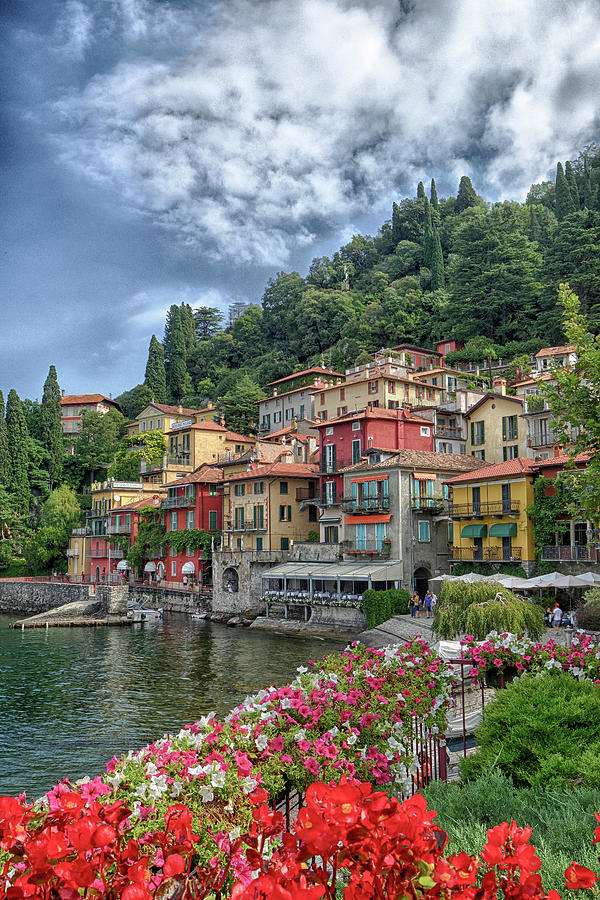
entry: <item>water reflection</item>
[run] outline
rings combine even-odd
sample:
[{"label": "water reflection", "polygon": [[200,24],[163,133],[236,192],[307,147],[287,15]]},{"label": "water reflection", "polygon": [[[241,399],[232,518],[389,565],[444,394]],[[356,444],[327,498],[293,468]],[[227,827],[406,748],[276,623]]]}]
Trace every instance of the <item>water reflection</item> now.
[{"label": "water reflection", "polygon": [[26,789],[28,796],[38,796],[61,778],[103,773],[106,760],[142,745],[168,731],[174,731],[212,710],[223,716],[249,693],[267,685],[282,683],[292,677],[297,666],[344,646],[340,643],[229,628],[203,620],[172,616],[157,625],[114,628],[59,629],[14,631],[9,628],[11,617],[0,617],[0,794],[16,794]]}]

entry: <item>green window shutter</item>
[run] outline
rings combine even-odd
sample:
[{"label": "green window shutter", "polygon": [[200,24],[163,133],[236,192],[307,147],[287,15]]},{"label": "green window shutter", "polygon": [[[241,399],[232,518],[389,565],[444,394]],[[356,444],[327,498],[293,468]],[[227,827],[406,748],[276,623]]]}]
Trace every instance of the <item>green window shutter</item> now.
[{"label": "green window shutter", "polygon": [[473,421],[471,423],[471,445],[474,446],[475,444],[475,425]]},{"label": "green window shutter", "polygon": [[288,505],[287,509],[288,513],[288,516],[287,521],[290,521],[291,523],[292,513],[292,509],[291,505]]},{"label": "green window shutter", "polygon": [[256,528],[257,526],[257,506],[253,506],[253,527]]},{"label": "green window shutter", "polygon": [[507,447],[503,447],[503,461],[507,461],[508,456],[507,453]]},{"label": "green window shutter", "polygon": [[518,419],[517,415],[515,415],[511,418],[513,418],[514,424],[513,428],[514,434],[514,439],[518,439]]},{"label": "green window shutter", "polygon": [[505,441],[507,440],[507,417],[503,416],[505,417],[502,417],[502,440]]},{"label": "green window shutter", "polygon": [[481,443],[484,444],[485,442],[485,423],[483,420],[481,423]]}]

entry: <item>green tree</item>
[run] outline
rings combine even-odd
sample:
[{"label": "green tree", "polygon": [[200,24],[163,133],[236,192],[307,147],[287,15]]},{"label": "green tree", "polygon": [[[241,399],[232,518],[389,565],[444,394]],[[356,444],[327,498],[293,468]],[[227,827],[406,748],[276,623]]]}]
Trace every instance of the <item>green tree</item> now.
[{"label": "green tree", "polygon": [[423,260],[426,267],[430,268],[433,252],[433,230],[431,212],[430,206],[427,198],[424,198],[424,225],[423,248]]},{"label": "green tree", "polygon": [[559,369],[554,374],[554,384],[544,383],[542,390],[548,400],[555,417],[554,425],[560,442],[564,443],[573,458],[582,453],[587,455],[587,467],[582,471],[572,468],[572,480],[579,510],[583,510],[583,516],[600,526],[600,405],[598,401],[600,394],[600,336],[590,333],[587,320],[582,314],[580,300],[567,283],[559,286],[558,298],[563,311],[563,325],[568,344],[574,346],[577,357],[576,367]]},{"label": "green tree", "polygon": [[198,308],[193,312],[194,318],[197,341],[205,340],[223,329],[223,314],[216,308],[203,306]]},{"label": "green tree", "polygon": [[103,415],[95,411],[84,411],[82,415],[81,427],[74,444],[74,460],[81,474],[81,482],[88,484],[104,477],[113,461],[125,432],[125,420],[122,414],[117,410],[113,409]]},{"label": "green tree", "polygon": [[426,196],[425,193],[424,185],[422,181],[419,181],[417,188],[417,198],[421,199],[425,199]]},{"label": "green tree", "polygon": [[265,394],[262,390],[247,374],[243,374],[237,381],[236,386],[221,397],[219,402],[228,428],[234,431],[244,434],[253,434],[256,430],[256,423],[258,412],[257,401],[264,398]]},{"label": "green tree", "polygon": [[578,211],[580,208],[580,203],[579,190],[571,162],[567,161],[565,165],[565,177],[567,181],[573,202],[574,211]]},{"label": "green tree", "polygon": [[115,455],[114,462],[109,466],[108,475],[120,481],[139,481],[140,465],[143,458],[147,463],[152,463],[162,459],[167,447],[166,438],[162,431],[151,431],[145,433],[132,435],[124,437]]},{"label": "green tree", "polygon": [[43,505],[38,528],[29,535],[25,543],[25,555],[29,572],[34,575],[52,571],[66,572],[67,568],[67,560],[66,553],[72,529],[81,524],[81,508],[74,490],[64,483],[49,494],[48,498]]},{"label": "green tree", "polygon": [[276,342],[279,348],[287,350],[289,345],[288,336],[288,328],[289,318],[307,286],[298,272],[288,273],[279,272],[276,277],[270,279],[264,292],[262,300],[263,315],[266,337],[269,342]]},{"label": "green tree", "polygon": [[48,454],[49,487],[51,491],[60,481],[63,468],[63,460],[65,454],[61,418],[62,414],[60,401],[61,395],[55,366],[51,365],[43,389],[41,408],[41,420],[42,442]]},{"label": "green tree", "polygon": [[121,409],[126,420],[130,421],[134,420],[145,407],[154,399],[151,389],[146,384],[140,384],[129,391],[124,392],[115,398]]},{"label": "green tree", "polygon": [[167,392],[166,377],[164,355],[164,347],[157,339],[155,335],[152,336],[149,347],[144,383],[152,393],[153,398],[156,402],[165,403],[167,398]]},{"label": "green tree", "polygon": [[594,330],[600,330],[600,212],[584,210],[568,216],[562,220],[554,230],[545,257],[544,271],[546,276],[545,308],[549,312],[540,331],[556,337],[560,334],[558,317],[560,312],[555,303],[556,293],[559,283],[567,282],[581,300],[583,314],[589,315]]},{"label": "green tree", "polygon": [[8,448],[5,415],[5,407],[4,396],[0,389],[0,486],[7,484],[8,474]]},{"label": "green tree", "polygon": [[470,207],[474,207],[480,205],[480,199],[473,188],[471,180],[468,176],[462,176],[460,180],[455,207],[455,211],[457,214]]},{"label": "green tree", "polygon": [[185,392],[186,360],[186,339],[183,325],[181,319],[181,312],[178,306],[172,306],[169,311],[168,332],[168,344],[165,338],[166,373],[168,393],[171,399],[176,402],[180,401]]},{"label": "green tree", "polygon": [[24,513],[28,511],[31,497],[28,474],[29,452],[29,435],[22,405],[16,390],[11,389],[8,395],[6,412],[7,450],[7,489],[12,495],[17,511]]},{"label": "green tree", "polygon": [[445,279],[443,254],[438,230],[434,226],[432,238],[432,252],[430,268],[431,268],[431,286],[432,290],[441,290],[445,288]]},{"label": "green tree", "polygon": [[180,306],[180,315],[181,325],[183,332],[185,344],[186,356],[192,353],[196,345],[196,326],[194,314],[190,305],[182,302]]},{"label": "green tree", "polygon": [[538,282],[542,257],[521,229],[520,222],[511,205],[498,204],[489,212],[483,209],[476,209],[465,213],[455,233],[452,248],[453,254],[449,271],[449,290],[452,303],[449,308],[449,325],[456,328],[456,338],[464,340],[481,334],[499,343],[521,338],[530,331],[532,322],[538,310],[541,286]]},{"label": "green tree", "polygon": [[144,563],[159,554],[160,550],[167,541],[167,534],[163,525],[160,512],[148,505],[140,510],[140,521],[135,541],[130,547],[127,554],[127,560],[131,566],[138,570],[138,574],[142,574]]},{"label": "green tree", "polygon": [[0,484],[0,571],[7,569],[18,559],[22,556],[24,542],[28,530],[25,516],[17,508],[11,495]]},{"label": "green tree", "polygon": [[439,228],[441,220],[439,204],[435,181],[432,177],[431,181],[430,196],[430,200],[432,223],[435,227]]},{"label": "green tree", "polygon": [[575,211],[575,206],[570,188],[563,170],[562,163],[558,162],[557,167],[555,191],[555,214],[559,222]]}]

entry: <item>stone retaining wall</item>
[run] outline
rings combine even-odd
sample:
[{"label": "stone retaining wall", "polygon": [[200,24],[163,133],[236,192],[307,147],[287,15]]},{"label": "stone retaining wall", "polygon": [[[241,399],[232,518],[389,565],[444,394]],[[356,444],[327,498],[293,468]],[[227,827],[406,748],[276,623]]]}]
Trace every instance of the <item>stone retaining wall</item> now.
[{"label": "stone retaining wall", "polygon": [[13,614],[35,615],[55,608],[68,603],[86,601],[94,597],[93,586],[87,585],[41,582],[0,581],[0,613]]},{"label": "stone retaining wall", "polygon": [[152,590],[147,587],[131,587],[129,595],[130,602],[138,603],[148,609],[156,609],[161,608],[166,612],[172,612],[190,614],[198,610],[208,611],[210,607],[208,598],[199,596],[194,592],[170,591],[158,588]]}]

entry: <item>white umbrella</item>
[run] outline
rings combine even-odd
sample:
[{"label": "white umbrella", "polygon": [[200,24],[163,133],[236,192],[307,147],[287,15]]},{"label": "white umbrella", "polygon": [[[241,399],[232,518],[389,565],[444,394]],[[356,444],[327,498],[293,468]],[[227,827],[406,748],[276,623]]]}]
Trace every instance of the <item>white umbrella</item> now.
[{"label": "white umbrella", "polygon": [[576,576],[580,579],[585,581],[591,585],[600,584],[600,574],[590,571]]},{"label": "white umbrella", "polygon": [[576,576],[568,575],[564,575],[553,581],[549,586],[553,588],[589,588],[589,582],[581,579]]},{"label": "white umbrella", "polygon": [[504,587],[511,589],[524,590],[532,587],[530,580],[510,575],[499,575],[495,580]]}]

